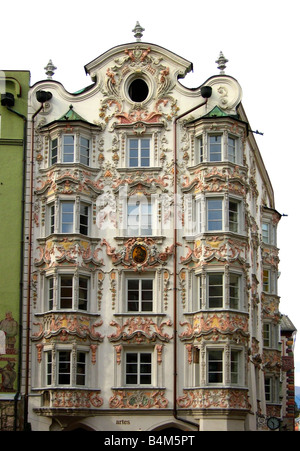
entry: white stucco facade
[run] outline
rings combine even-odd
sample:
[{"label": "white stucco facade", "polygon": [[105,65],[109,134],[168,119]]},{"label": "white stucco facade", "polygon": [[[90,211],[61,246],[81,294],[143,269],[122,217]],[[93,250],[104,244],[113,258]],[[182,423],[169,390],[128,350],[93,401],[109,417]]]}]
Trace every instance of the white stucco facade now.
[{"label": "white stucco facade", "polygon": [[[155,44],[135,42],[114,47],[85,66],[92,85],[76,94],[69,94],[58,81],[44,80],[31,87],[29,98],[29,114],[31,133],[27,148],[33,164],[28,164],[27,225],[29,239],[26,254],[31,260],[31,267],[27,267],[24,288],[24,325],[30,324],[29,355],[25,347],[24,387],[28,409],[28,420],[33,430],[69,430],[81,427],[93,430],[153,431],[171,427],[187,430],[254,430],[266,428],[266,418],[272,415],[280,416],[279,390],[279,299],[277,291],[278,250],[276,246],[276,229],[280,216],[275,209],[272,187],[242,106],[242,89],[235,79],[222,73],[211,77],[196,89],[188,89],[179,81],[193,68],[190,62]],[[40,90],[44,99],[36,100]]]}]

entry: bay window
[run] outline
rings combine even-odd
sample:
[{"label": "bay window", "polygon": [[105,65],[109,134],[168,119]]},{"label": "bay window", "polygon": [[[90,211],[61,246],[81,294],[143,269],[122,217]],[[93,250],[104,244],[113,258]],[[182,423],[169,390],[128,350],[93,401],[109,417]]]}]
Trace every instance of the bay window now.
[{"label": "bay window", "polygon": [[45,310],[75,310],[88,311],[90,307],[90,281],[89,277],[82,274],[78,276],[71,274],[60,274],[53,276],[53,275],[46,278],[46,297]]},{"label": "bay window", "polygon": [[80,350],[78,350],[74,353],[69,349],[58,349],[56,348],[54,352],[52,350],[46,351],[45,376],[45,381],[47,386],[53,385],[56,386],[85,386],[87,382],[87,358],[88,352]]},{"label": "bay window", "polygon": [[55,137],[50,140],[50,148],[49,165],[53,165],[59,163],[67,164],[80,163],[86,166],[90,166],[90,141],[89,137],[83,135],[79,134],[64,134],[60,137]]},{"label": "bay window", "polygon": [[[47,229],[50,234],[57,233],[71,234],[75,233],[79,233],[83,235],[88,236],[90,232],[90,204],[78,201],[78,208],[75,200],[58,200],[57,202],[48,204],[48,224]],[[56,222],[56,215],[59,219],[58,224]]]}]

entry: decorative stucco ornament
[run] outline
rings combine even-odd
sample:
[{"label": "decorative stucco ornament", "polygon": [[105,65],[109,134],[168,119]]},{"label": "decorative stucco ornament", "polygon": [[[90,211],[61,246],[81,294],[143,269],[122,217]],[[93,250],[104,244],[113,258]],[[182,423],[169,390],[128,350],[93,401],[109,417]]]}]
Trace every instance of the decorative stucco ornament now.
[{"label": "decorative stucco ornament", "polygon": [[143,33],[142,32],[146,30],[142,28],[138,21],[137,20],[135,27],[132,31],[134,32],[134,37],[135,37],[137,42],[140,42],[143,35]]},{"label": "decorative stucco ornament", "polygon": [[48,79],[52,79],[52,78],[54,74],[54,71],[58,68],[54,66],[52,60],[50,59],[47,65],[44,69],[46,70],[46,74]]},{"label": "decorative stucco ornament", "polygon": [[221,50],[219,56],[218,60],[214,61],[218,64],[218,69],[220,69],[220,74],[225,74],[226,63],[230,60],[227,60],[224,56],[222,51]]}]

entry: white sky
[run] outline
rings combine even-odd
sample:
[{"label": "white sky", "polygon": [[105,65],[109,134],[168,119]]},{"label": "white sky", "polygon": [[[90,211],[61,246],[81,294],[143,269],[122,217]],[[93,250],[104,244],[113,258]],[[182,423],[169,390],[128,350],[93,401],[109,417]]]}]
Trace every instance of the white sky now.
[{"label": "white sky", "polygon": [[[181,2],[154,0],[150,2],[113,0],[105,2],[100,0],[70,1],[18,0],[13,3],[3,2],[0,8],[1,20],[0,35],[1,40],[0,65],[1,70],[31,70],[31,85],[46,77],[44,69],[50,57],[57,68],[54,79],[62,83],[69,92],[74,92],[92,83],[83,66],[116,45],[135,41],[132,30],[138,20],[145,30],[142,41],[157,44],[170,50],[193,63],[194,72],[180,82],[190,87],[198,87],[211,76],[219,73],[215,62],[221,49],[228,60],[226,73],[237,79],[243,90],[243,104],[252,129],[262,132],[263,136],[255,135],[275,192],[276,210],[289,216],[282,218],[279,225],[278,244],[280,251],[280,265],[279,294],[281,298],[280,312],[288,315],[300,334],[300,292],[292,283],[298,279],[297,258],[298,247],[297,234],[300,213],[295,200],[299,194],[298,176],[293,169],[299,167],[300,151],[296,132],[299,128],[297,114],[300,97],[298,64],[299,42],[299,0],[254,0],[250,1],[232,0],[215,0],[211,2],[196,0]],[[296,385],[300,386],[300,337],[295,350],[296,370]]]}]

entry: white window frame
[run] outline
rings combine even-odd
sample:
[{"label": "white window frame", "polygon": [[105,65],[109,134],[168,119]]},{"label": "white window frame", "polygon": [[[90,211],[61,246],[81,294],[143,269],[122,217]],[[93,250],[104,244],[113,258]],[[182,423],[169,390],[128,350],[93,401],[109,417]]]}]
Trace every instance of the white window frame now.
[{"label": "white window frame", "polygon": [[[207,371],[207,385],[217,385],[219,386],[224,385],[224,375],[225,377],[224,368],[224,349],[220,347],[216,348],[209,347],[206,351]],[[221,359],[211,360],[210,359],[210,354],[214,352],[215,353],[217,352],[221,354]],[[221,380],[219,381],[213,381],[212,382],[211,377],[218,375],[216,374],[221,375]],[[212,366],[210,365],[212,362],[216,362],[216,364]]]},{"label": "white window frame", "polygon": [[[205,198],[205,228],[204,233],[216,233],[221,232],[237,234],[244,234],[243,206],[243,201],[239,198],[234,196],[218,195],[207,195]],[[198,215],[202,213],[200,197],[195,203],[200,205],[197,208]],[[220,203],[213,208],[209,207],[213,202],[217,202]],[[236,207],[236,212],[231,209],[233,203]],[[218,223],[218,227],[212,227],[213,223]],[[215,215],[219,212],[219,218]],[[233,228],[232,224],[233,224],[237,227]],[[213,216],[216,216],[214,219]],[[201,228],[201,221],[200,226]]]},{"label": "white window frame", "polygon": [[[67,272],[60,272],[56,274],[51,273],[45,277],[45,300],[44,304],[45,311],[68,311],[91,312],[91,280],[89,275],[82,272],[78,274]],[[72,281],[72,285],[69,285],[71,290],[70,303],[70,307],[62,306],[62,281],[65,277]],[[83,279],[86,283],[86,287],[82,288],[80,284]],[[81,291],[85,292],[85,298],[81,298]],[[81,307],[86,304],[85,308]]]},{"label": "white window frame", "polygon": [[[58,347],[54,350],[45,348],[45,386],[50,387],[50,386],[61,387],[86,387],[88,383],[89,367],[88,363],[89,351],[88,349],[81,349],[81,347],[77,347],[75,354],[69,347]],[[67,354],[65,373],[62,367],[64,361],[59,356],[63,353]],[[79,355],[85,355],[84,362],[79,362]],[[59,379],[65,375],[68,379],[68,382],[64,382]],[[82,382],[79,382],[79,376],[84,378]],[[83,372],[79,372],[79,369],[83,369]]]},{"label": "white window frame", "polygon": [[[144,196],[142,196],[140,200],[135,196],[133,196],[128,199],[126,207],[126,235],[131,236],[153,236],[154,234],[153,225],[154,227],[154,211],[155,207],[151,199],[149,199]],[[148,211],[146,217],[148,220],[147,224],[144,217],[144,211],[146,208]],[[146,231],[150,233],[142,233]],[[150,217],[150,223],[148,222]],[[147,225],[149,227],[143,227]],[[136,211],[135,213],[134,208]]]},{"label": "white window frame", "polygon": [[[91,136],[89,133],[79,132],[72,133],[54,134],[50,137],[49,144],[50,148],[49,157],[49,167],[55,164],[71,165],[76,164],[81,164],[85,166],[90,167],[91,157]],[[67,139],[72,137],[73,143],[68,144],[66,143]],[[69,161],[65,161],[68,154],[70,156]],[[82,149],[86,149],[85,150],[86,155],[83,154]],[[83,144],[83,140],[87,140],[85,144]],[[69,152],[64,151],[68,148]],[[54,150],[56,152],[53,154]],[[86,159],[88,161],[83,161]]]},{"label": "white window frame", "polygon": [[[127,141],[127,155],[126,166],[129,168],[142,168],[140,169],[147,168],[153,166],[153,159],[152,140],[151,136],[145,135],[147,136],[140,137],[132,136],[128,136]],[[143,157],[142,154],[142,141],[145,140],[149,141],[149,147],[146,148],[150,151],[147,157]],[[138,144],[137,147],[137,157],[131,157],[130,153],[131,153],[132,148],[131,147],[131,141],[136,140]],[[142,165],[142,162],[143,158],[147,158],[149,160],[149,164],[145,165]],[[137,165],[131,164],[131,159],[134,159],[132,158],[137,159]]]},{"label": "white window frame", "polygon": [[[146,348],[144,349],[129,349],[125,350],[124,361],[124,385],[127,387],[150,387],[154,386],[154,351]],[[146,372],[144,373],[151,376],[151,381],[146,383],[142,381],[142,376],[143,372],[141,371],[143,363],[142,361],[143,357],[141,356],[150,356],[150,362],[144,363],[149,367],[150,365],[150,373]],[[132,363],[132,365],[136,365],[137,369],[136,373],[128,372],[128,368],[129,364],[127,358],[130,354],[137,356],[136,363]],[[130,382],[128,379],[129,375],[136,375],[136,382]]]},{"label": "white window frame", "polygon": [[[126,277],[126,311],[132,313],[142,313],[147,314],[155,312],[154,303],[155,285],[154,281],[154,277],[144,277],[138,278],[133,276],[131,277]],[[131,281],[134,281],[138,283],[138,299],[135,301],[129,299],[129,291],[135,291],[134,289],[130,290],[129,286]],[[151,291],[152,293],[152,300],[144,300],[142,299],[144,291],[146,292]],[[143,284],[146,280],[146,282],[151,282],[152,286],[151,290],[144,290],[143,289]],[[129,305],[130,301],[132,303],[136,302],[138,305],[138,309],[129,309]],[[144,310],[142,305],[146,303],[151,303],[151,310]]]},{"label": "white window frame", "polygon": [[[88,237],[91,233],[91,204],[83,199],[78,200],[62,198],[56,201],[50,201],[47,205],[46,234],[63,234],[65,235],[77,233]],[[64,208],[67,204],[72,205],[70,212],[64,212]],[[70,221],[68,222],[64,220],[63,215],[65,214],[70,216]],[[63,226],[69,223],[69,231],[63,231]],[[82,213],[82,208],[87,208],[86,212]],[[85,223],[82,218],[86,218]]]}]

